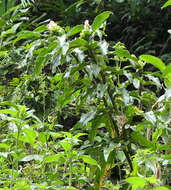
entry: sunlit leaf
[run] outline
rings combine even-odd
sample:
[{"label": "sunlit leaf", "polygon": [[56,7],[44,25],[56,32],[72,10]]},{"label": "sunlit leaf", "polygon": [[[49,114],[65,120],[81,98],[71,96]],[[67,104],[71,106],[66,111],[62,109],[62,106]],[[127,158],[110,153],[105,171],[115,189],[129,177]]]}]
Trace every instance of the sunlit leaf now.
[{"label": "sunlit leaf", "polygon": [[112,13],[113,12],[107,11],[105,12],[104,12],[95,17],[95,18],[92,24],[92,28],[94,31],[99,29],[104,22],[106,20],[107,20]]},{"label": "sunlit leaf", "polygon": [[79,38],[77,38],[73,40],[70,42],[70,48],[83,47],[87,45],[89,43],[87,41]]},{"label": "sunlit leaf", "polygon": [[8,51],[0,51],[0,57],[2,57],[6,55],[7,55]]},{"label": "sunlit leaf", "polygon": [[29,129],[26,128],[21,131],[23,131],[25,135],[21,137],[22,140],[31,144],[34,144],[35,140],[37,136],[36,130],[35,132],[34,130],[27,128]]},{"label": "sunlit leaf", "polygon": [[147,120],[153,124],[154,126],[156,124],[157,120],[156,116],[155,116],[154,112],[150,111],[151,112],[146,112],[145,115],[146,120]]},{"label": "sunlit leaf", "polygon": [[74,35],[80,32],[84,29],[84,26],[82,25],[78,25],[74,27],[70,30],[69,31],[67,35],[69,37]]},{"label": "sunlit leaf", "polygon": [[157,128],[153,134],[152,136],[152,140],[155,142],[157,142],[158,138],[161,136],[163,131],[162,128]]},{"label": "sunlit leaf", "polygon": [[164,71],[166,67],[162,60],[157,57],[150,55],[141,55],[140,58],[140,60],[144,61],[153,65],[161,71],[163,72]]},{"label": "sunlit leaf", "polygon": [[44,164],[45,163],[57,162],[61,156],[60,154],[55,154],[57,155],[53,155],[45,156],[44,160]]},{"label": "sunlit leaf", "polygon": [[64,149],[66,151],[70,151],[72,146],[71,147],[71,143],[68,141],[63,140],[63,141],[60,142],[60,143]]},{"label": "sunlit leaf", "polygon": [[19,27],[22,23],[20,22],[21,23],[14,24],[11,28],[7,30],[2,32],[0,36],[0,38],[3,38],[9,35],[10,34],[14,34]]},{"label": "sunlit leaf", "polygon": [[43,25],[38,27],[33,31],[35,32],[39,32],[39,33],[43,32],[47,30],[47,26]]},{"label": "sunlit leaf", "polygon": [[26,39],[33,38],[31,39],[36,38],[40,38],[40,36],[41,36],[39,32],[35,32],[25,31],[23,33],[22,31],[14,41],[14,44],[19,41],[23,39]]},{"label": "sunlit leaf", "polygon": [[96,111],[92,111],[85,114],[82,114],[80,121],[80,124],[81,122],[84,126],[85,125],[95,117]]},{"label": "sunlit leaf", "polygon": [[163,4],[165,5],[162,6],[162,8],[167,8],[165,7],[171,6],[171,0],[167,0],[169,1],[165,1],[167,2]]},{"label": "sunlit leaf", "polygon": [[132,188],[135,190],[139,188],[144,188],[144,187],[147,183],[145,179],[146,178],[138,177],[128,177],[125,181],[131,184],[132,185],[134,186]]},{"label": "sunlit leaf", "polygon": [[37,161],[42,161],[43,160],[43,156],[41,155],[29,155],[25,157],[20,160],[21,161],[26,162],[34,160]]},{"label": "sunlit leaf", "polygon": [[97,166],[98,165],[97,161],[90,157],[91,156],[85,155],[81,155],[80,158],[83,159],[84,162],[89,164],[92,165],[96,165]]},{"label": "sunlit leaf", "polygon": [[171,88],[171,72],[170,72],[164,75],[164,81],[165,85],[169,88]]}]

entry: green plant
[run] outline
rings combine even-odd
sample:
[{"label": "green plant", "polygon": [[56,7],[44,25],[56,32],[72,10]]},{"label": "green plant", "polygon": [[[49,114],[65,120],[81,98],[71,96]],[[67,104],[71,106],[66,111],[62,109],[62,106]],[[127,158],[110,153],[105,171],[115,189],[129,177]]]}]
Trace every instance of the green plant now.
[{"label": "green plant", "polygon": [[169,0],[167,1],[166,1],[162,7],[163,8],[165,8],[171,5],[171,1]]},{"label": "green plant", "polygon": [[[1,141],[0,146],[0,163],[3,165],[0,176],[3,180],[0,185],[4,189],[88,189],[92,190],[115,189],[168,189],[170,169],[170,66],[166,66],[160,59],[149,55],[144,55],[137,57],[129,52],[123,44],[119,42],[114,45],[106,40],[106,20],[113,14],[108,10],[96,16],[93,22],[86,20],[83,25],[63,27],[52,20],[49,24],[36,22],[26,24],[24,15],[28,16],[28,10],[24,8],[18,10],[14,7],[15,13],[8,24],[2,18],[0,55],[1,61],[1,75],[0,98],[2,102],[0,113],[0,125],[2,129],[0,136]],[[147,62],[160,69],[150,73]]]}]

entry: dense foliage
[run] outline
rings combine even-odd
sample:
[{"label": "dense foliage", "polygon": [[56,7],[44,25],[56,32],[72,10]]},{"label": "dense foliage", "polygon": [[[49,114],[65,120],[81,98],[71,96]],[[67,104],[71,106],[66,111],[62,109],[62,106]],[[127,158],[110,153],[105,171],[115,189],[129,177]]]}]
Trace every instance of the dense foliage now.
[{"label": "dense foliage", "polygon": [[[44,189],[55,190],[74,190],[78,189],[93,190],[130,190],[169,190],[171,183],[171,101],[171,71],[169,45],[169,10],[170,0],[163,4],[157,0],[141,1],[137,0],[127,1],[122,0],[110,1],[101,0],[97,1],[84,0],[70,1],[45,1],[22,0],[20,5],[20,1],[1,1],[0,20],[0,147],[0,189],[7,190],[40,190]],[[163,39],[159,35],[158,28],[142,28],[147,22],[146,17],[156,13],[157,23],[162,25]],[[162,9],[163,17],[160,12],[149,12],[155,7],[157,11],[162,6],[167,9]],[[114,10],[121,10],[117,15]],[[155,30],[155,36],[151,36]],[[127,44],[127,49],[123,42]],[[142,24],[141,28],[138,23]]]}]

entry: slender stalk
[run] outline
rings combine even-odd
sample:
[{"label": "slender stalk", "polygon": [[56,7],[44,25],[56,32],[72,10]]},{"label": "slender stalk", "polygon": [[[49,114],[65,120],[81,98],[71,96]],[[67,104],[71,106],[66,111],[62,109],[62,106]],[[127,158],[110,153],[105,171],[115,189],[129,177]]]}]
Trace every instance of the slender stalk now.
[{"label": "slender stalk", "polygon": [[71,160],[69,162],[69,187],[73,186],[72,185],[72,157]]},{"label": "slender stalk", "polygon": [[[133,167],[132,162],[130,157],[130,153],[128,145],[127,147],[122,149],[122,150],[124,153],[129,165],[131,171],[133,171]],[[117,125],[111,113],[108,113],[110,119],[113,127],[111,128],[114,128],[117,136],[120,136],[119,130]],[[110,99],[112,103],[113,109],[117,108],[116,107],[114,100],[112,96],[111,90],[108,88],[107,87],[107,92]],[[98,63],[95,56],[94,55],[91,49],[89,49],[89,53],[95,63],[98,64]],[[102,72],[100,72],[100,73],[102,80],[102,81],[104,85],[107,81],[106,80],[106,78]],[[107,109],[109,107],[107,103],[107,100],[104,98],[103,97],[104,104]]]},{"label": "slender stalk", "polygon": [[72,185],[72,155],[73,157],[72,152],[72,147],[69,153],[68,151],[69,157],[69,187],[73,186]]},{"label": "slender stalk", "polygon": [[[17,155],[18,158],[18,150],[19,146],[18,148],[19,143],[20,131],[21,127],[19,125],[17,133],[16,146],[16,151],[15,151]],[[16,169],[18,172],[18,159],[17,157],[16,165]]]}]

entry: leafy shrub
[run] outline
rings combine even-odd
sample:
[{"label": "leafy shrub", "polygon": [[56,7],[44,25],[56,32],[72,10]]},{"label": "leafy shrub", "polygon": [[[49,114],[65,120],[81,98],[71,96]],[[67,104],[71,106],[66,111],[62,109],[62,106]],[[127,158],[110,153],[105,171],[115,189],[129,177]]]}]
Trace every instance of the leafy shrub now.
[{"label": "leafy shrub", "polygon": [[[29,14],[25,8],[21,9],[14,8],[16,12],[12,15],[10,23],[6,23],[2,18],[0,55],[1,61],[1,96],[0,125],[2,130],[0,137],[1,141],[0,146],[0,160],[2,167],[0,176],[2,189],[78,189],[143,189],[170,189],[165,185],[169,184],[170,172],[170,65],[166,66],[161,59],[148,55],[142,55],[138,57],[129,53],[124,44],[119,42],[113,45],[105,40],[106,21],[112,14],[109,10],[99,14],[90,24],[87,19],[84,24],[71,27],[63,27],[51,21],[48,25],[43,23],[39,24],[29,24],[23,13]],[[147,62],[153,65],[160,70],[153,72],[148,71]]]}]

